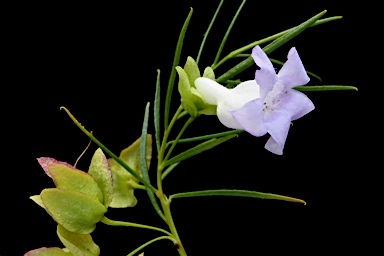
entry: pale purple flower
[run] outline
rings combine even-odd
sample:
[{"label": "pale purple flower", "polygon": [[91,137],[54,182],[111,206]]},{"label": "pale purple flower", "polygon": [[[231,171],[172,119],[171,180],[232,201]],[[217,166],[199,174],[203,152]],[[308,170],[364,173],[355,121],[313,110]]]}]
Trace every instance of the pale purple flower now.
[{"label": "pale purple flower", "polygon": [[314,109],[314,105],[308,97],[302,93],[293,89],[293,87],[307,84],[310,80],[305,70],[298,54],[294,47],[288,52],[288,59],[277,75],[274,68],[267,56],[258,45],[252,50],[252,56],[255,62],[260,68],[255,75],[255,79],[260,91],[260,97],[252,100],[246,103],[241,107],[235,110],[230,111],[237,123],[247,132],[255,136],[262,136],[269,132],[271,136],[264,147],[275,154],[282,155],[284,146],[291,123],[291,121],[298,119]]}]

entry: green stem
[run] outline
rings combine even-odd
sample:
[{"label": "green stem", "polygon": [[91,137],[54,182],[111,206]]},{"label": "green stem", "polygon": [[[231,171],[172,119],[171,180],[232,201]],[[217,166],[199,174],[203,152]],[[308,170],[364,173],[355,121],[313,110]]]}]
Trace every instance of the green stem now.
[{"label": "green stem", "polygon": [[151,226],[134,223],[121,221],[117,221],[111,220],[104,216],[101,222],[107,225],[113,226],[117,226],[134,227],[148,229],[159,231],[164,233],[168,235],[168,236],[172,236],[173,235],[169,232],[163,229]]},{"label": "green stem", "polygon": [[192,123],[195,118],[191,116],[184,125],[174,141],[173,142],[171,148],[169,149],[167,154],[165,158],[164,159],[165,162],[170,156],[177,143],[184,132],[190,124],[191,123]]},{"label": "green stem", "polygon": [[163,162],[163,158],[167,144],[167,140],[170,132],[173,126],[174,125],[183,109],[181,105],[180,105],[172,119],[168,127],[164,132],[164,134],[162,142],[160,149],[158,153],[158,162]]},{"label": "green stem", "polygon": [[174,244],[175,242],[175,241],[172,237],[166,236],[163,236],[159,237],[149,241],[146,243],[140,246],[126,256],[133,256],[141,250],[147,246],[153,243],[154,242],[164,239],[168,239],[172,241]]},{"label": "green stem", "polygon": [[179,253],[180,256],[185,256],[187,255],[179,236],[172,217],[170,209],[170,201],[164,197],[162,198],[166,200],[161,200],[165,216],[169,227],[173,237],[175,238],[177,245],[177,249]]},{"label": "green stem", "polygon": [[136,189],[139,189],[146,190],[146,187],[142,185],[138,184],[135,182],[131,180],[127,182],[129,183],[129,185]]}]

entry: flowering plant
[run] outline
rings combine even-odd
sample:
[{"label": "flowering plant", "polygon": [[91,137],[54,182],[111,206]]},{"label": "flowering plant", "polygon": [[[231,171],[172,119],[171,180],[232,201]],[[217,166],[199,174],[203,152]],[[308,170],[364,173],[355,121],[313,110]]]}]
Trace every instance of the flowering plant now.
[{"label": "flowering plant", "polygon": [[[281,200],[306,204],[304,200],[283,195],[236,189],[215,189],[169,194],[165,194],[163,181],[171,172],[176,171],[179,164],[203,152],[214,148],[238,136],[244,131],[255,137],[270,136],[264,147],[273,154],[282,155],[286,146],[286,141],[292,122],[311,112],[315,107],[312,101],[302,92],[311,91],[340,90],[357,90],[351,86],[309,86],[310,76],[316,79],[316,75],[306,70],[295,47],[290,48],[286,61],[280,70],[276,71],[272,62],[279,63],[267,56],[310,27],[323,24],[340,18],[339,16],[322,19],[324,11],[294,27],[266,38],[254,42],[234,51],[219,61],[222,47],[226,44],[224,39],[213,64],[201,70],[198,64],[208,33],[223,2],[222,0],[205,35],[196,59],[188,57],[182,67],[179,61],[184,37],[192,14],[191,10],[182,28],[177,45],[168,87],[160,86],[160,71],[158,71],[154,104],[146,104],[140,137],[117,156],[80,124],[67,108],[62,108],[83,133],[99,146],[91,161],[88,173],[79,170],[70,164],[51,158],[44,157],[37,159],[45,173],[54,180],[56,188],[45,189],[38,195],[30,198],[40,206],[57,222],[57,234],[65,248],[55,247],[35,249],[26,253],[27,256],[36,255],[100,255],[100,249],[90,236],[100,221],[107,225],[133,227],[158,231],[161,235],[136,248],[129,248],[131,256],[142,253],[149,244],[161,240],[168,240],[172,242],[179,255],[187,255],[188,248],[185,248],[171,212],[170,206],[174,199],[190,197],[219,196],[231,196]],[[134,190],[145,190],[156,214],[166,223],[167,229],[137,223],[111,220],[105,216],[110,208],[131,208],[138,204]],[[203,115],[211,116],[209,122],[219,122],[232,130],[209,134],[205,134],[189,138],[183,138],[184,133],[191,123]],[[235,57],[246,57],[243,61],[219,76],[216,71],[219,66]],[[255,74],[242,81],[232,79],[248,68],[253,69]],[[180,105],[170,117],[173,110],[171,101],[175,96],[175,86],[176,82]],[[155,136],[148,134],[148,127],[152,105]],[[198,143],[177,154],[175,148],[182,143]],[[245,2],[244,0],[226,34],[225,39]],[[155,179],[150,179],[150,165],[154,171]],[[180,122],[184,122],[178,132],[174,132]],[[251,50],[251,55],[243,55],[247,50]],[[263,48],[259,46],[268,43]]]}]

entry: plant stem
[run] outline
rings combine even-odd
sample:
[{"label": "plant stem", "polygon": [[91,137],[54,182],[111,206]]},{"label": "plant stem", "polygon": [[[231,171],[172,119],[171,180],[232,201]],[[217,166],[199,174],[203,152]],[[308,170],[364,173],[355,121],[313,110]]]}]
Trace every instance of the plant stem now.
[{"label": "plant stem", "polygon": [[[157,182],[158,190],[156,194],[161,202],[161,206],[163,210],[165,217],[166,223],[167,223],[172,234],[171,237],[175,239],[175,243],[177,246],[177,250],[180,256],[185,256],[187,255],[184,248],[182,244],[174,223],[171,213],[170,208],[170,203],[163,191],[162,180],[162,172],[164,167],[162,164],[164,161],[164,156],[167,143],[168,137],[173,126],[183,109],[182,106],[179,106],[168,127],[165,129],[161,146],[158,155],[157,178]],[[193,119],[193,118],[187,121],[182,130],[179,134],[178,138],[180,138],[182,132],[188,125]],[[171,152],[173,148],[171,148],[169,152]]]},{"label": "plant stem", "polygon": [[134,223],[121,221],[117,221],[111,220],[104,216],[101,222],[107,225],[113,226],[117,226],[134,227],[141,228],[150,229],[162,232],[172,237],[172,234],[167,231],[160,228],[155,227],[141,224]]}]

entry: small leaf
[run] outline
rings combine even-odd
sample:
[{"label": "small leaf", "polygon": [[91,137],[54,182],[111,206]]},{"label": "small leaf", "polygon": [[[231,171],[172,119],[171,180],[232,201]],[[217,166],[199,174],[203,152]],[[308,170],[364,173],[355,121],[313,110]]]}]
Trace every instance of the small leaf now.
[{"label": "small leaf", "polygon": [[112,174],[109,167],[107,159],[102,151],[99,147],[95,152],[92,158],[90,166],[88,172],[88,174],[92,176],[95,181],[100,189],[103,195],[104,200],[103,203],[105,207],[108,207],[112,200],[113,196],[113,185]]},{"label": "small leaf", "polygon": [[53,188],[51,189],[44,189],[40,195],[41,199],[44,204],[47,211],[55,220],[59,224],[61,225],[69,231],[81,234],[90,234],[96,227],[96,223],[100,221],[103,218],[104,214],[107,210],[103,205],[92,196],[75,191]]},{"label": "small leaf", "polygon": [[48,170],[52,177],[57,188],[62,189],[77,191],[94,197],[102,203],[103,201],[103,194],[98,185],[92,176],[88,174],[73,167],[69,167],[65,165],[61,164],[52,164],[48,166]]},{"label": "small leaf", "polygon": [[66,229],[60,225],[58,225],[57,230],[57,234],[59,238],[66,248],[75,256],[96,256],[100,255],[100,249],[98,245],[94,243],[94,242],[90,234],[79,234],[71,232]]},{"label": "small leaf", "polygon": [[73,256],[73,254],[69,252],[66,252],[62,249],[55,247],[46,248],[48,247],[43,247],[38,249],[36,249],[28,252],[23,256]]}]

